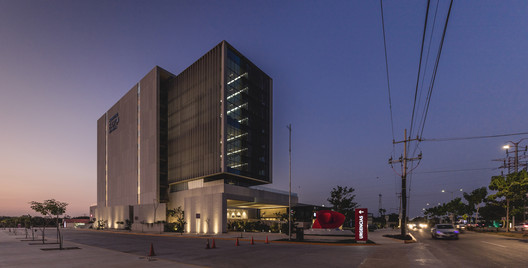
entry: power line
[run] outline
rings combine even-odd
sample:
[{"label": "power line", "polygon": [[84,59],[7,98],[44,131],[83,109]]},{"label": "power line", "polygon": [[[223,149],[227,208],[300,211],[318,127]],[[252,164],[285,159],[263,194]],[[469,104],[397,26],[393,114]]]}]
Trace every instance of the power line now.
[{"label": "power line", "polygon": [[[430,32],[429,42],[427,51],[426,60],[424,67],[424,70],[420,87],[418,99],[418,105],[416,106],[420,107],[421,106],[420,101],[421,103],[423,89],[428,67],[429,57],[431,50],[432,41],[436,24],[436,19],[437,17],[439,4],[440,0],[437,0],[434,17],[433,18],[432,28]],[[417,142],[414,150],[411,156],[415,156],[419,146],[419,142]],[[418,125],[420,126],[422,124],[423,116],[423,114]]]},{"label": "power line", "polygon": [[427,3],[426,13],[425,18],[423,31],[421,47],[418,72],[417,76],[415,92],[414,99],[412,114],[411,119],[410,130],[409,132],[411,136],[413,132],[413,127],[415,111],[416,104],[418,93],[419,83],[421,71],[423,52],[423,51],[425,40],[427,26],[429,9],[430,4],[430,0],[428,0]]},{"label": "power line", "polygon": [[431,80],[428,94],[427,103],[425,107],[425,114],[424,118],[420,135],[420,137],[422,137],[429,108],[430,102],[435,81],[442,50],[445,38],[446,32],[451,11],[453,2],[453,0],[451,0],[450,3],[449,8],[446,19],[440,44],[435,64],[433,71],[432,79]]},{"label": "power line", "polygon": [[447,170],[443,170],[429,171],[419,172],[415,172],[415,174],[429,174],[442,173],[459,172],[471,171],[486,170],[495,170],[498,168],[474,168],[472,169],[465,169]]},{"label": "power line", "polygon": [[[388,90],[389,104],[390,115],[391,123],[392,138],[393,142],[395,140],[394,129],[392,106],[390,88],[389,70],[387,53],[387,49],[385,31],[384,22],[383,3],[382,5],[383,0],[380,0],[381,14],[382,23],[383,37],[384,44],[385,58],[386,71],[387,83]],[[394,148],[394,143],[393,146]]]},{"label": "power line", "polygon": [[445,138],[429,139],[419,139],[422,141],[439,142],[444,141],[448,141],[467,140],[480,139],[491,138],[504,137],[513,136],[524,135],[528,135],[528,132],[520,132],[522,133],[502,134],[494,135],[480,136],[460,137]]},{"label": "power line", "polygon": [[[425,80],[425,76],[427,72],[428,65],[432,42],[433,37],[435,28],[436,28],[436,19],[437,17],[439,4],[440,0],[437,0],[433,22],[430,36],[429,41],[426,59],[424,72],[423,73],[422,82],[420,88],[420,95],[418,101],[418,106],[420,107],[421,94],[422,94],[424,84]],[[419,123],[419,126],[422,125],[423,115]]]}]

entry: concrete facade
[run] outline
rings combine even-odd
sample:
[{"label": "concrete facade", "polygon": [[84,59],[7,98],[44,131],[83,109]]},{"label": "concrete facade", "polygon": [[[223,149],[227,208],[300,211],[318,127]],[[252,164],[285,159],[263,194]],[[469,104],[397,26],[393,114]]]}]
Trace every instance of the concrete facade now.
[{"label": "concrete facade", "polygon": [[[288,203],[288,195],[274,192],[264,189],[257,189],[227,184],[223,180],[209,181],[196,188],[191,189],[170,194],[170,201],[167,205],[169,209],[174,208],[181,207],[185,210],[186,232],[193,233],[212,233],[227,232],[228,209],[238,209],[249,214],[251,209],[268,210],[276,212],[283,212],[287,211]],[[298,204],[298,197],[294,194],[292,197],[292,206]],[[254,217],[260,217],[262,214],[255,214]]]},{"label": "concrete facade", "polygon": [[[94,212],[94,218],[105,221],[108,228],[118,228],[117,222],[123,222],[127,220],[149,222],[154,220],[150,213],[144,213],[143,205],[150,207],[160,203],[160,189],[158,165],[159,161],[158,119],[158,98],[159,78],[163,69],[156,67],[135,85],[113,106],[97,121],[97,139],[97,208]],[[165,210],[161,210],[159,220],[165,220]]]}]

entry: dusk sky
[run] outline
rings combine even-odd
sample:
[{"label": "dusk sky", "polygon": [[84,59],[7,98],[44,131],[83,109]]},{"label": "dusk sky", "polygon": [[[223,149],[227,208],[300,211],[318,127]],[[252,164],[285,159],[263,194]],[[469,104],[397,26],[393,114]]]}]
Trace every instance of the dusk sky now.
[{"label": "dusk sky", "polygon": [[[224,39],[273,78],[273,184],[266,187],[288,191],[288,124],[292,123],[292,187],[302,203],[326,205],[331,189],[339,185],[355,188],[356,202],[378,215],[378,194],[382,194],[382,206],[389,212],[398,212],[400,179],[387,162],[391,156],[398,158],[403,152],[403,145],[393,146],[385,63],[380,1],[46,1],[0,0],[0,215],[15,216],[31,213],[28,202],[53,198],[70,204],[66,214],[76,216],[89,215],[89,206],[96,203],[96,121],[156,64],[177,75]],[[424,139],[478,136],[528,132],[528,1],[454,1],[423,134]],[[456,191],[461,188],[467,192],[489,184],[491,176],[500,174],[499,163],[491,160],[505,157],[504,144],[527,137],[521,136],[438,142],[424,141],[419,144],[423,159],[410,178],[410,217],[419,216],[428,202],[432,205],[451,200],[451,195],[440,190]],[[383,1],[395,140],[403,140],[404,130],[410,126],[427,1]],[[437,1],[432,0],[423,58],[422,72],[427,68],[419,107],[423,106],[449,4],[448,0],[440,0],[428,59],[429,36]],[[423,108],[417,108],[416,116],[422,116]],[[462,169],[474,171],[437,172]]]}]

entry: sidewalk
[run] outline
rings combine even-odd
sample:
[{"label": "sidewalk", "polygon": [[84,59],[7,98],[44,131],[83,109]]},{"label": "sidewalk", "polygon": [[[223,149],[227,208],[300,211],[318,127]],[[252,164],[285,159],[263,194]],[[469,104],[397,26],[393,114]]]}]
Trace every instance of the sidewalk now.
[{"label": "sidewalk", "polygon": [[[24,230],[21,228],[16,236],[6,230],[0,230],[0,267],[55,267],[59,268],[64,267],[165,267],[201,267],[194,265],[189,265],[181,263],[153,258],[141,257],[136,255],[130,254],[64,241],[64,248],[77,247],[81,249],[57,250],[40,250],[44,248],[58,248],[59,244],[29,245],[40,241],[20,241],[26,240]],[[55,242],[55,237],[50,237],[48,241],[50,243]]]}]

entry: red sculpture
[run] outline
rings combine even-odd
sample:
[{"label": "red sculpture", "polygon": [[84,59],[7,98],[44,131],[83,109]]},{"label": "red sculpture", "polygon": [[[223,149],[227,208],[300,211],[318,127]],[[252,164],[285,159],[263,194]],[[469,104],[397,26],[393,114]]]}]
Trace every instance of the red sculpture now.
[{"label": "red sculpture", "polygon": [[339,228],[343,224],[345,220],[345,216],[342,214],[338,212],[327,210],[320,210],[322,211],[318,211],[316,215],[316,219],[312,227],[314,229],[330,229]]}]

